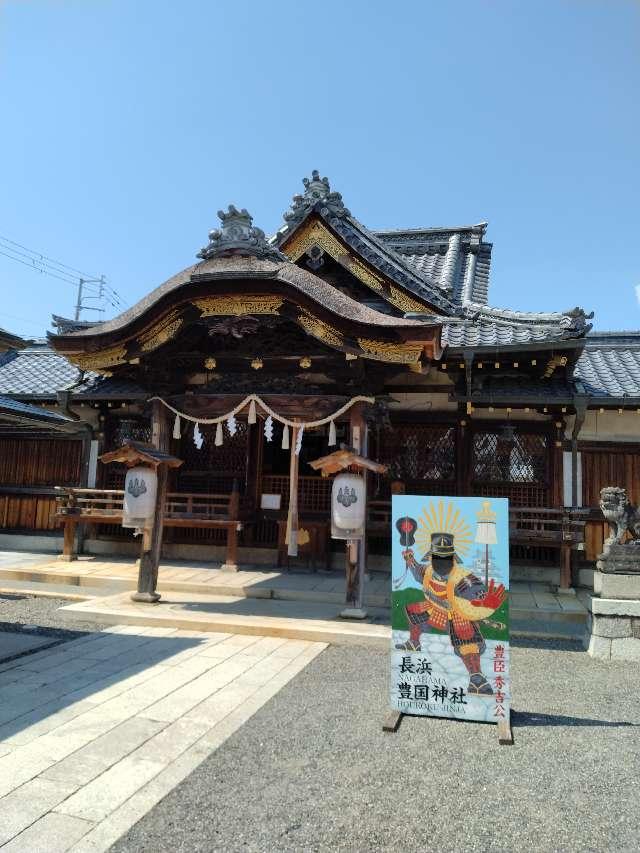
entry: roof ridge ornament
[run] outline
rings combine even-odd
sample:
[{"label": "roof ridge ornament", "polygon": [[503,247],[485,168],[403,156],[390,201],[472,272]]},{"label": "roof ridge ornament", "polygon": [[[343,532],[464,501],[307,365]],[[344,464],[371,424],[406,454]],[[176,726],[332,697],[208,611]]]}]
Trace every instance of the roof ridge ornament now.
[{"label": "roof ridge ornament", "polygon": [[197,256],[207,261],[218,257],[241,256],[251,256],[261,259],[266,259],[280,261],[287,261],[286,257],[274,247],[267,242],[266,236],[263,230],[252,225],[253,219],[245,207],[239,210],[234,205],[230,204],[227,212],[219,210],[217,214],[221,221],[221,228],[209,231],[209,244],[198,252]]},{"label": "roof ridge ornament", "polygon": [[345,207],[341,194],[331,190],[328,177],[320,177],[318,170],[313,170],[311,178],[303,177],[303,184],[305,188],[304,194],[295,194],[292,199],[291,209],[284,213],[284,219],[289,228],[299,224],[316,205],[320,205],[320,211],[322,215],[327,216],[332,215],[342,218],[351,216],[349,209]]},{"label": "roof ridge ornament", "polygon": [[594,325],[586,321],[594,318],[594,311],[587,314],[583,308],[577,306],[564,312],[559,324],[563,331],[565,337],[574,338],[579,338],[584,336],[590,332]]}]

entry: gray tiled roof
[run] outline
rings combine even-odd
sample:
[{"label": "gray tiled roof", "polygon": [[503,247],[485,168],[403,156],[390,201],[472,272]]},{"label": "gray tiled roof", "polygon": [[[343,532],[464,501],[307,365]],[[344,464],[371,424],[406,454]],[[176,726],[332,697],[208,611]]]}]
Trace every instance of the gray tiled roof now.
[{"label": "gray tiled roof", "polygon": [[576,365],[575,376],[589,395],[599,399],[631,397],[640,399],[640,332],[624,332],[614,332],[596,333],[587,336],[585,348]]},{"label": "gray tiled roof", "polygon": [[0,356],[0,394],[6,395],[55,397],[56,391],[65,389],[79,380],[80,374],[78,368],[72,365],[62,356],[54,352],[45,342],[36,341],[24,349],[17,351],[11,350]]},{"label": "gray tiled roof", "polygon": [[46,409],[2,396],[0,396],[0,419],[4,413],[31,420],[36,420],[42,422],[49,422],[53,424],[58,424],[73,423],[72,419],[58,412],[50,411]]},{"label": "gray tiled roof", "polygon": [[112,397],[127,398],[139,397],[145,393],[137,384],[125,379],[106,377],[87,371],[79,384],[81,374],[78,368],[69,363],[63,356],[55,352],[46,342],[40,340],[19,351],[12,350],[0,355],[0,395],[9,395],[13,397],[54,399],[58,390],[73,389],[74,395],[95,398]]},{"label": "gray tiled roof", "polygon": [[[439,286],[449,291],[452,301],[459,306],[469,301],[480,304],[487,304],[492,244],[482,242],[487,223],[481,223],[474,226],[463,226],[452,228],[430,228],[395,231],[375,231],[375,236],[404,260],[407,265]],[[447,262],[449,248],[453,248],[452,263]],[[457,247],[453,245],[452,237],[456,237]]]},{"label": "gray tiled roof", "polygon": [[472,400],[492,403],[540,401],[547,401],[551,403],[568,403],[572,401],[575,393],[573,383],[562,378],[555,378],[533,381],[525,376],[516,378],[487,376],[480,389],[476,389],[472,394]]},{"label": "gray tiled roof", "polygon": [[565,340],[564,330],[558,325],[541,325],[510,323],[503,323],[487,320],[480,320],[476,322],[471,320],[455,321],[449,322],[445,320],[442,327],[442,345],[450,348],[473,347],[489,347],[528,344],[553,340]]}]

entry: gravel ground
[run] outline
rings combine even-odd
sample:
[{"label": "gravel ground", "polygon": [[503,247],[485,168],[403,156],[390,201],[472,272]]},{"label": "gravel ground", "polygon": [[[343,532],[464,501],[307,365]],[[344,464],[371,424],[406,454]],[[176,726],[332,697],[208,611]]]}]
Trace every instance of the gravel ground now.
[{"label": "gravel ground", "polygon": [[49,597],[42,597],[29,595],[2,593],[0,597],[0,632],[22,633],[50,637],[53,644],[75,639],[87,632],[98,631],[107,626],[74,618],[73,620],[63,619],[57,611],[61,607],[70,603],[68,600]]},{"label": "gravel ground", "polygon": [[631,664],[596,662],[570,644],[539,643],[512,647],[515,746],[499,746],[494,726],[406,716],[396,734],[383,734],[380,726],[386,711],[388,655],[360,647],[330,647],[111,848],[113,853],[161,853],[165,851],[397,851],[637,851],[640,831],[637,790],[640,767],[640,733],[637,703],[640,666]]}]

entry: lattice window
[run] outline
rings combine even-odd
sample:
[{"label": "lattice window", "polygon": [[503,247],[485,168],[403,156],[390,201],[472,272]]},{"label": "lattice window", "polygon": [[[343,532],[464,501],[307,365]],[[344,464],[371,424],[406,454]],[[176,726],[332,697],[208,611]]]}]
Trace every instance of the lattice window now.
[{"label": "lattice window", "polygon": [[126,442],[132,440],[143,442],[151,442],[151,424],[147,419],[129,417],[125,418],[109,417],[106,423],[106,437],[105,448],[109,451],[119,448]]},{"label": "lattice window", "polygon": [[387,481],[399,480],[405,483],[408,491],[419,493],[452,493],[455,488],[456,474],[456,434],[455,427],[451,425],[413,424],[396,424],[391,431],[380,431],[376,459],[389,466]]},{"label": "lattice window", "polygon": [[507,497],[513,506],[549,506],[549,486],[550,444],[548,435],[536,432],[526,432],[496,428],[490,431],[479,431],[474,434],[472,444],[471,475],[472,480],[471,491],[474,496]]},{"label": "lattice window", "polygon": [[538,433],[520,433],[496,430],[491,432],[478,432],[473,436],[472,480],[476,481],[508,483],[535,483],[546,482],[548,478],[548,436]]},{"label": "lattice window", "polygon": [[248,426],[246,422],[238,421],[235,436],[230,436],[224,424],[224,441],[222,447],[215,446],[215,435],[216,427],[212,425],[200,425],[200,431],[204,439],[204,444],[200,450],[194,445],[192,425],[190,423],[188,431],[182,438],[178,455],[184,462],[178,471],[176,491],[222,493],[231,490],[234,478],[242,491],[246,477]]}]

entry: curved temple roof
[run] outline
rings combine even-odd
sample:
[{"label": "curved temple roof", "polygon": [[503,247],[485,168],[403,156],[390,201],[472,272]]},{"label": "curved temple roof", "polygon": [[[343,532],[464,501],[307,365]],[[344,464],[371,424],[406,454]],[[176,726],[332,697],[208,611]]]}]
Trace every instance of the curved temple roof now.
[{"label": "curved temple roof", "polygon": [[62,325],[63,333],[49,336],[52,346],[82,368],[102,370],[142,358],[172,338],[185,323],[216,315],[280,314],[296,322],[308,333],[334,348],[367,358],[384,361],[417,362],[425,355],[439,357],[439,324],[414,318],[390,316],[358,302],[315,275],[297,266],[266,241],[264,232],[254,227],[248,211],[230,206],[227,212],[219,211],[222,227],[210,233],[208,245],[199,253],[203,260],[178,273],[115,319],[91,327],[69,330]]},{"label": "curved temple roof", "polygon": [[[198,254],[202,260],[176,274],[114,320],[81,328],[59,322],[60,335],[49,334],[52,346],[85,369],[113,366],[144,356],[166,341],[186,322],[214,314],[281,313],[333,347],[365,357],[396,361],[404,360],[403,354],[384,352],[384,347],[411,342],[431,345],[424,354],[439,359],[442,347],[451,349],[551,346],[575,347],[591,327],[586,321],[592,316],[577,308],[563,313],[527,313],[489,307],[486,303],[491,245],[483,242],[487,223],[457,227],[371,232],[355,219],[343,203],[342,196],[330,188],[329,181],[314,170],[310,179],[304,179],[304,194],[294,196],[283,227],[270,241],[253,223],[249,211],[232,206],[218,214],[222,225],[209,233],[209,243]],[[309,265],[313,266],[313,253],[325,251],[391,306],[388,314],[355,300],[295,261],[310,253]],[[221,300],[215,310],[203,306],[205,297]],[[88,356],[101,352],[106,354],[102,364]],[[271,308],[264,306],[266,297],[271,297]],[[417,349],[408,360],[418,360]],[[360,346],[363,339],[373,346]]]}]

